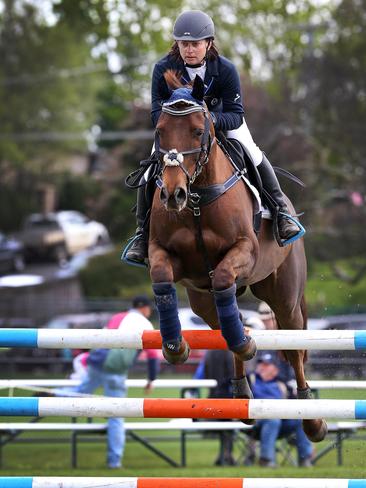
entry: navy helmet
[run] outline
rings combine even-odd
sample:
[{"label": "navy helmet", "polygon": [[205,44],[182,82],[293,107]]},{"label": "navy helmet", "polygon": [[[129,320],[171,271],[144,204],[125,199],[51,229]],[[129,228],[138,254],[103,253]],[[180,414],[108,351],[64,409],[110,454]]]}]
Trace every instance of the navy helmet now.
[{"label": "navy helmet", "polygon": [[214,38],[215,34],[215,29],[213,21],[209,15],[199,10],[189,10],[191,11],[186,11],[180,14],[176,20],[173,31],[173,38],[177,41],[183,40],[190,41],[196,41],[205,39]]}]

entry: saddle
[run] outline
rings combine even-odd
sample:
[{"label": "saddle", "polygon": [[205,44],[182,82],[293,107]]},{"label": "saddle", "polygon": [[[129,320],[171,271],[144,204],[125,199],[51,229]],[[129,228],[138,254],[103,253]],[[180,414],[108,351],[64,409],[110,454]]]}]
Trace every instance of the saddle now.
[{"label": "saddle", "polygon": [[[221,148],[229,159],[235,170],[238,169],[244,173],[246,178],[253,187],[257,189],[260,200],[264,201],[264,195],[262,182],[258,170],[242,144],[238,140],[226,137],[222,131],[216,133],[217,140]],[[260,209],[253,214],[253,225],[254,231],[258,234],[260,230],[262,215]],[[265,202],[266,206],[268,206],[272,215],[276,210],[276,206],[273,201],[269,203]]]},{"label": "saddle", "polygon": [[[273,232],[274,236],[280,246],[284,245],[279,237],[278,226],[278,219],[279,209],[277,204],[270,194],[264,189],[260,175],[258,170],[245,148],[238,140],[226,137],[222,131],[216,131],[216,137],[220,146],[225,153],[235,169],[242,170],[245,174],[248,181],[257,190],[263,207],[268,209],[270,216],[265,218],[272,218]],[[281,168],[273,166],[275,172],[284,176],[303,187],[304,185],[302,181],[291,173]],[[253,215],[253,226],[256,233],[259,234],[262,216],[262,212],[260,211]],[[296,220],[298,226],[299,224]]]},{"label": "saddle", "polygon": [[263,191],[263,187],[260,175],[255,165],[242,144],[238,140],[230,138],[227,138],[223,132],[218,132],[216,135],[218,141],[222,148],[227,154],[237,167],[241,170],[246,170],[247,177],[250,183],[257,189],[260,196],[262,198]]}]

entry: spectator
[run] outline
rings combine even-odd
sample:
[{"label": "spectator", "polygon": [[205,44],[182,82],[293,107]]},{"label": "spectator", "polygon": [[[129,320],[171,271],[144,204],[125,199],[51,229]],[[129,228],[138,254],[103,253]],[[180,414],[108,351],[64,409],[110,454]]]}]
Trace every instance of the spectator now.
[{"label": "spectator", "polygon": [[[313,453],[313,448],[311,443],[303,432],[301,420],[265,419],[257,421],[254,430],[254,436],[259,437],[260,443],[260,455],[259,464],[264,467],[276,467],[276,442],[279,437],[286,437],[295,433],[295,440],[298,453],[299,466],[306,467],[310,467]],[[265,353],[258,358],[254,375],[250,378],[252,391],[255,398],[262,399],[284,399],[288,397],[288,391],[286,386],[283,382],[279,381],[280,365],[280,359],[276,354],[270,353]],[[246,464],[250,464],[247,459]]]},{"label": "spectator", "polygon": [[[81,357],[78,366],[86,362],[86,368],[79,386],[69,389],[69,393],[91,393],[99,387],[103,387],[105,396],[116,397],[125,397],[127,392],[125,382],[129,368],[134,362],[141,351],[126,349],[94,349],[86,356]],[[116,329],[121,327],[140,330],[153,329],[152,323],[148,320],[152,312],[151,301],[145,296],[138,296],[133,299],[131,310],[113,316],[105,328]],[[107,432],[107,464],[109,468],[120,468],[124,450],[125,441],[124,422],[123,418],[109,418]],[[148,350],[148,383],[144,393],[149,393],[152,388],[152,382],[157,376],[159,364],[157,352],[153,350]],[[65,389],[62,394],[66,394]]]}]

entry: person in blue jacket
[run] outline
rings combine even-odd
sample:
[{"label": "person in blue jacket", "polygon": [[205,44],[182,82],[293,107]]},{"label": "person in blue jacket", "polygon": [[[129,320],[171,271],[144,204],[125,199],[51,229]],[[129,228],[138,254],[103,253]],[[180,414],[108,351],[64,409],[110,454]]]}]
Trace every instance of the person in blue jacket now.
[{"label": "person in blue jacket", "polygon": [[[286,437],[295,433],[295,439],[298,455],[298,463],[300,467],[312,467],[312,462],[313,448],[311,443],[307,438],[303,430],[301,420],[295,419],[263,419],[256,422],[254,429],[254,435],[259,438],[260,444],[260,454],[259,463],[261,467],[276,467],[276,442],[279,437]],[[281,378],[281,360],[276,353],[264,352],[257,360],[257,365],[255,369],[254,374],[250,375],[250,383],[254,398],[261,399],[284,399],[290,397],[287,385],[283,382],[284,378]],[[254,452],[252,461],[254,463]]]},{"label": "person in blue jacket", "polygon": [[[187,84],[194,80],[197,75],[203,79],[205,84],[205,101],[209,110],[216,130],[225,132],[228,137],[239,140],[257,168],[262,179],[263,187],[271,196],[276,203],[280,211],[278,223],[279,235],[282,240],[287,240],[299,233],[299,227],[284,215],[289,213],[282,191],[274,171],[266,156],[255,143],[245,122],[239,75],[233,63],[219,54],[214,42],[215,30],[213,20],[205,13],[199,10],[190,10],[180,14],[176,20],[173,31],[174,44],[168,54],[155,64],[152,77],[151,99],[151,116],[154,127],[156,126],[160,115],[166,91],[165,82],[163,77],[165,70],[172,69],[180,73],[183,84]],[[148,229],[146,216],[152,202],[147,200],[144,188],[139,188],[138,192],[136,217],[137,221],[136,237],[126,254],[127,259],[141,264],[147,256],[148,244]]]}]

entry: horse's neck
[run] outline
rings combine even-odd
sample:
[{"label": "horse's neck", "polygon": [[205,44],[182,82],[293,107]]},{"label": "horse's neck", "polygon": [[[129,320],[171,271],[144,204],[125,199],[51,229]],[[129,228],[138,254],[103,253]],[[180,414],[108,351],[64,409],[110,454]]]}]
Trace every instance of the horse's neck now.
[{"label": "horse's neck", "polygon": [[216,141],[211,149],[209,159],[207,164],[203,168],[201,175],[197,179],[196,184],[200,186],[208,186],[213,184],[222,183],[233,173],[233,169],[229,161],[224,153],[217,143]]}]

